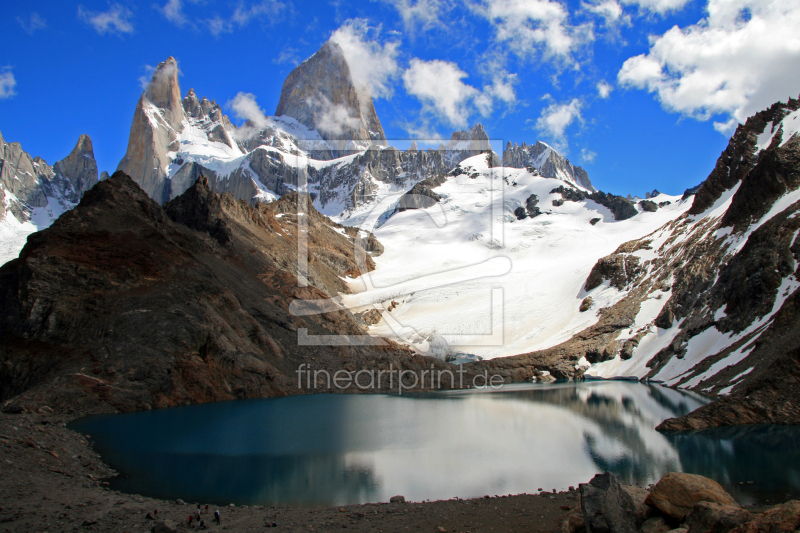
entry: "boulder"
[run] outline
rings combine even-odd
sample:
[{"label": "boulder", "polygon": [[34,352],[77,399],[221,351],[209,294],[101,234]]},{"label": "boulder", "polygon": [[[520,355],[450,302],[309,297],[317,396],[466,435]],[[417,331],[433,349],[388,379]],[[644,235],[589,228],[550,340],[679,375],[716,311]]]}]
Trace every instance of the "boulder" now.
[{"label": "boulder", "polygon": [[587,533],[636,533],[636,509],[633,501],[630,496],[622,487],[614,475],[608,472],[594,476],[589,483],[580,485],[581,505],[585,525]]},{"label": "boulder", "polygon": [[658,509],[662,514],[679,523],[683,522],[693,509],[695,504],[702,501],[717,503],[732,506],[738,506],[737,502],[716,482],[708,478],[692,474],[672,472],[664,476],[656,485],[646,499],[646,503]]},{"label": "boulder", "polygon": [[593,304],[593,298],[589,296],[587,296],[581,303],[579,309],[580,312],[584,312],[590,309]]},{"label": "boulder", "polygon": [[636,522],[637,526],[641,526],[653,513],[653,508],[646,504],[646,499],[650,492],[645,489],[640,487],[625,485],[622,489],[630,496],[635,508],[636,514]]},{"label": "boulder", "polygon": [[586,531],[585,524],[581,507],[579,505],[571,511],[561,524],[559,529],[559,533],[582,533]]},{"label": "boulder", "polygon": [[647,519],[643,522],[640,528],[640,533],[666,533],[671,530],[671,526],[667,523],[664,517],[658,516]]},{"label": "boulder", "polygon": [[405,497],[401,495],[397,495],[390,498],[390,503],[405,503]]},{"label": "boulder", "polygon": [[751,520],[752,516],[749,512],[741,508],[737,505],[729,505],[704,501],[696,503],[687,518],[686,524],[692,533],[727,533],[732,530]]},{"label": "boulder", "polygon": [[783,504],[772,507],[761,515],[754,519],[732,530],[732,533],[789,533],[797,531],[800,527],[800,501],[796,500],[792,500]]},{"label": "boulder", "polygon": [[522,220],[528,217],[526,210],[524,208],[520,206],[515,209],[514,214],[518,220]]}]

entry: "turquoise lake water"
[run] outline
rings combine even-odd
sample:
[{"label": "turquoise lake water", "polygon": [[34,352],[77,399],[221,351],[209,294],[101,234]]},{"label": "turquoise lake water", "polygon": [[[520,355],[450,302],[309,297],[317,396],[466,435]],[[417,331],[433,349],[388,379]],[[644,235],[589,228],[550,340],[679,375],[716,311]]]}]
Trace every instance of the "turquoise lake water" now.
[{"label": "turquoise lake water", "polygon": [[767,503],[800,496],[800,427],[767,426],[711,430],[686,434],[662,434],[653,430],[663,419],[683,415],[708,401],[700,396],[649,384],[610,381],[507,386],[498,391],[454,391],[406,395],[311,395],[272,399],[234,401],[141,412],[90,417],[72,423],[69,427],[91,436],[96,450],[121,475],[111,480],[111,488],[147,496],[217,504],[253,504],[332,505],[384,501],[397,494],[416,501],[563,490],[587,481],[597,472],[612,471],[625,483],[648,485],[672,470],[698,473],[717,480],[742,503]]}]

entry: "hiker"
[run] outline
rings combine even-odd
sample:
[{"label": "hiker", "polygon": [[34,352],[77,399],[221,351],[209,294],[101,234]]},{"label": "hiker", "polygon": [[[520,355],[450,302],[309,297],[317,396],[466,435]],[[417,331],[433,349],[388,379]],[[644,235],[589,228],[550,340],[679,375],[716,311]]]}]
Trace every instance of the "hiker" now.
[{"label": "hiker", "polygon": [[197,522],[199,523],[201,520],[201,508],[198,506],[197,510],[195,512],[195,517]]},{"label": "hiker", "polygon": [[219,525],[221,520],[220,513],[220,511],[219,510],[215,510],[214,514],[214,518],[215,522]]}]

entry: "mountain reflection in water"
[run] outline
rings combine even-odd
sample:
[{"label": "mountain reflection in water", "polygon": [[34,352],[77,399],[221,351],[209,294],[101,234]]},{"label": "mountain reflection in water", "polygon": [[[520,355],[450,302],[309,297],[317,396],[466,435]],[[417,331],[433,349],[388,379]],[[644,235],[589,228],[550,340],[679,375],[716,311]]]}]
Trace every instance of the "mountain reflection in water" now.
[{"label": "mountain reflection in water", "polygon": [[[111,488],[155,497],[227,504],[340,504],[386,500],[399,493],[411,501],[517,493],[566,488],[589,480],[595,473],[610,469],[626,483],[651,484],[670,471],[683,470],[701,473],[733,487],[752,499],[758,485],[737,485],[743,471],[737,470],[739,436],[712,437],[663,435],[653,430],[663,419],[685,414],[708,401],[697,395],[634,382],[589,382],[546,385],[507,386],[498,391],[457,391],[403,395],[309,395],[275,399],[233,401],[143,412],[92,417],[74,422],[71,427],[94,438],[97,451],[122,475],[112,481]],[[742,450],[754,455],[780,449],[786,437],[796,446],[796,434],[780,433],[760,440],[751,436]],[[784,491],[800,485],[772,468],[771,473],[755,472],[745,482],[767,480]],[[800,459],[796,450],[790,459],[796,467]]]}]

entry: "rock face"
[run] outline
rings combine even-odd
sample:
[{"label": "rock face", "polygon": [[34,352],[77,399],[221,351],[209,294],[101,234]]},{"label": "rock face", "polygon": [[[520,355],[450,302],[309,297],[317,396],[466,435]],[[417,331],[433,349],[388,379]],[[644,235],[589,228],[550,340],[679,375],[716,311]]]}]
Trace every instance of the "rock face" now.
[{"label": "rock face", "polygon": [[598,474],[587,484],[580,484],[581,503],[586,533],[637,533],[636,510],[633,502],[628,493],[624,491],[614,475],[608,472],[603,474]]},{"label": "rock face", "polygon": [[585,170],[580,167],[572,165],[569,161],[547,144],[538,141],[535,145],[518,144],[509,141],[503,153],[502,162],[505,167],[522,168],[530,167],[537,170],[543,177],[561,179],[594,192],[594,189]]},{"label": "rock face", "polygon": [[56,163],[53,169],[55,173],[68,179],[72,189],[65,191],[65,197],[76,204],[86,191],[98,182],[98,170],[93,151],[92,142],[88,135],[82,134],[72,152],[64,159]]},{"label": "rock face", "polygon": [[359,141],[364,142],[368,145],[375,141],[382,145],[386,137],[376,113],[372,99],[366,87],[356,87],[342,49],[338,43],[329,40],[321,49],[294,69],[285,80],[275,116],[287,115],[296,119],[310,129],[319,131],[322,137],[330,143],[334,143],[336,149],[343,152],[353,146],[360,146]]},{"label": "rock face", "polygon": [[729,506],[738,507],[737,503],[718,483],[705,477],[691,474],[673,472],[666,475],[657,483],[646,500],[647,504],[656,508],[663,514],[679,523],[684,521],[698,502],[709,502]]},{"label": "rock face", "polygon": [[171,190],[171,182],[167,179],[172,158],[167,154],[171,151],[176,151],[179,147],[178,135],[183,129],[184,114],[178,81],[178,67],[174,58],[169,57],[165,62],[159,63],[147,88],[142,94],[136,107],[130,133],[127,151],[117,169],[129,176],[152,198],[161,204],[177,195]]},{"label": "rock face", "polygon": [[185,194],[162,207],[147,196],[131,179],[119,172],[88,191],[75,209],[64,214],[50,227],[31,236],[20,257],[0,267],[0,391],[7,411],[44,404],[61,411],[72,409],[91,411],[143,409],[235,398],[273,396],[300,392],[293,376],[299,362],[314,359],[319,368],[341,369],[343,356],[360,368],[362,358],[399,368],[412,362],[407,351],[391,345],[338,347],[298,345],[298,328],[306,328],[309,334],[362,334],[360,323],[348,312],[339,309],[297,318],[288,312],[289,303],[297,298],[314,300],[346,288],[342,280],[350,270],[373,268],[369,257],[358,259],[359,246],[334,223],[310,208],[307,223],[309,256],[307,286],[299,286],[296,237],[298,231],[297,196],[251,207],[227,194],[221,196],[210,191],[206,180],[200,179]]}]

